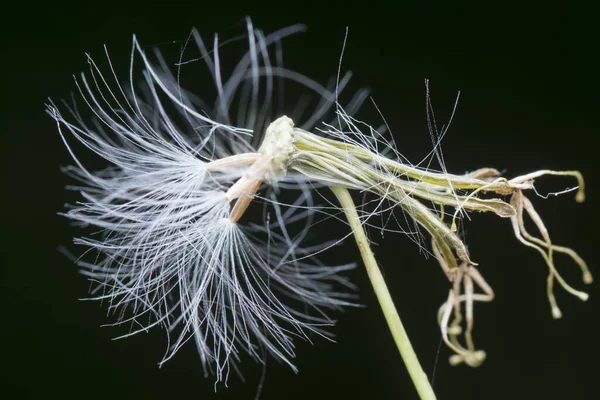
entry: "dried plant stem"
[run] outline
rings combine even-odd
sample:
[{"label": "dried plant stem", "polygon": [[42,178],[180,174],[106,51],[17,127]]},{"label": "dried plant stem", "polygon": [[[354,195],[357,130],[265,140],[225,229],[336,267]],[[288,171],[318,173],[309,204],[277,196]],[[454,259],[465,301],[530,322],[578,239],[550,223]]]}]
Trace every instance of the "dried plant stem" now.
[{"label": "dried plant stem", "polygon": [[421,399],[436,399],[435,395],[429,381],[420,364],[396,309],[370,246],[349,191],[345,188],[334,185],[331,189],[337,198],[351,227],[362,257],[370,280],[387,322],[405,365]]}]

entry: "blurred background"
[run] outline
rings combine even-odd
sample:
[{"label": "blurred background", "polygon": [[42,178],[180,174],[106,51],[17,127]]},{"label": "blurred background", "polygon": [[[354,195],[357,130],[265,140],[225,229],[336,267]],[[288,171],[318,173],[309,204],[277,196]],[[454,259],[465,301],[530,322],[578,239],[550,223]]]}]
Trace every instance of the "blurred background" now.
[{"label": "blurred background", "polygon": [[[215,394],[212,378],[204,378],[194,345],[185,346],[174,359],[158,369],[167,341],[160,330],[119,341],[110,340],[122,331],[100,326],[113,320],[99,303],[78,301],[87,295],[89,284],[56,248],[70,244],[75,231],[56,213],[77,196],[62,189],[69,181],[58,169],[71,162],[52,121],[43,111],[47,98],[68,98],[75,87],[71,76],[88,69],[85,52],[102,59],[105,43],[115,64],[126,72],[132,33],[144,44],[177,51],[193,27],[210,40],[216,31],[223,40],[244,32],[246,14],[266,33],[294,23],[306,23],[308,31],[284,41],[286,64],[323,83],[336,73],[345,33],[349,29],[342,69],[353,70],[355,89],[367,85],[393,132],[400,151],[410,160],[420,160],[432,149],[425,116],[425,79],[430,79],[433,103],[440,125],[447,120],[459,90],[461,95],[456,115],[442,146],[448,171],[460,173],[485,166],[498,168],[510,177],[539,169],[579,169],[587,180],[587,202],[576,204],[572,193],[560,197],[532,198],[555,243],[575,248],[597,276],[599,216],[598,140],[599,92],[596,19],[591,9],[572,1],[559,6],[498,3],[493,5],[427,2],[421,5],[373,1],[360,3],[308,2],[114,2],[69,1],[39,3],[15,2],[0,27],[2,85],[0,131],[3,212],[0,248],[1,361],[0,386],[1,398],[156,399],[177,398],[254,399],[264,370],[251,361],[243,365],[245,384],[233,375],[227,388],[220,386]],[[465,239],[473,258],[496,293],[495,302],[476,306],[475,343],[489,355],[481,368],[449,367],[449,350],[442,344],[435,313],[447,295],[448,283],[434,259],[426,259],[406,236],[369,234],[379,245],[374,250],[416,351],[440,399],[491,399],[502,398],[591,399],[599,397],[597,328],[600,305],[596,283],[584,288],[577,267],[567,257],[557,257],[559,269],[570,284],[591,294],[585,304],[556,287],[556,295],[564,315],[561,321],[552,320],[545,293],[546,267],[540,255],[516,242],[509,221],[486,215],[475,215],[465,226]],[[366,306],[337,314],[336,344],[316,337],[313,344],[297,342],[297,375],[284,365],[269,361],[260,399],[417,399],[362,267],[349,274],[361,288],[360,301]],[[358,260],[359,254],[352,240],[324,255],[330,263]],[[545,179],[536,186],[543,193],[560,191],[574,183],[565,179]],[[367,107],[364,119],[380,121],[372,107]],[[338,234],[343,225],[329,228]]]}]

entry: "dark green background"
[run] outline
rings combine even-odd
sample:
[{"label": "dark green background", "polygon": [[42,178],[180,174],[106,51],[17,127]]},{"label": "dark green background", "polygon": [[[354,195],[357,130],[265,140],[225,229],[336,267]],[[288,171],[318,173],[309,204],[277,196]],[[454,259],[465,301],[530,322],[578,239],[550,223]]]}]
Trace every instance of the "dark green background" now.
[{"label": "dark green background", "polygon": [[[587,179],[587,203],[578,206],[570,194],[560,198],[534,199],[556,243],[575,247],[595,271],[598,260],[598,140],[599,72],[596,13],[589,7],[571,2],[552,7],[549,2],[526,6],[497,1],[497,6],[450,4],[397,5],[372,1],[352,3],[306,2],[191,2],[187,3],[72,1],[59,4],[16,2],[4,6],[0,54],[2,213],[0,252],[0,366],[0,398],[211,399],[254,398],[262,369],[245,363],[246,384],[231,378],[230,388],[213,393],[213,380],[204,378],[193,345],[188,346],[161,369],[156,366],[166,345],[161,331],[120,341],[110,341],[117,331],[99,326],[110,321],[100,304],[76,300],[86,296],[88,284],[55,248],[70,243],[72,231],[56,213],[73,196],[62,189],[68,180],[58,170],[70,160],[43,105],[47,97],[66,98],[74,87],[71,75],[87,68],[84,52],[102,57],[102,44],[108,44],[114,59],[126,64],[132,32],[146,45],[184,40],[194,25],[207,37],[217,30],[225,38],[243,30],[243,17],[250,14],[256,25],[268,32],[297,22],[307,23],[309,31],[284,42],[287,59],[308,75],[322,82],[335,73],[346,26],[350,29],[343,66],[355,72],[355,84],[371,86],[376,101],[393,130],[401,151],[412,160],[419,160],[429,149],[424,102],[424,78],[431,78],[434,104],[441,120],[448,113],[458,89],[462,92],[458,111],[443,146],[448,170],[459,173],[483,166],[494,166],[511,176],[542,168],[581,170]],[[587,305],[556,289],[564,318],[553,322],[545,295],[546,268],[537,253],[518,244],[508,221],[488,216],[476,216],[466,227],[466,239],[473,256],[497,294],[495,303],[476,307],[476,343],[488,352],[488,359],[480,369],[448,366],[449,351],[443,345],[436,361],[440,338],[434,314],[445,297],[448,285],[434,260],[426,260],[406,237],[388,235],[380,240],[377,231],[371,236],[381,243],[375,250],[413,343],[428,375],[437,365],[434,387],[440,399],[548,398],[592,399],[598,396],[598,285],[588,287],[591,297]],[[339,314],[335,344],[317,338],[314,345],[298,343],[298,376],[276,362],[269,362],[261,399],[412,399],[416,396],[361,268],[351,275],[362,288],[361,300],[367,307]],[[328,255],[330,260],[346,261],[359,257],[352,242]],[[560,257],[563,274],[576,288],[582,288],[575,265]],[[539,184],[542,190],[558,191],[572,182],[551,179]]]}]

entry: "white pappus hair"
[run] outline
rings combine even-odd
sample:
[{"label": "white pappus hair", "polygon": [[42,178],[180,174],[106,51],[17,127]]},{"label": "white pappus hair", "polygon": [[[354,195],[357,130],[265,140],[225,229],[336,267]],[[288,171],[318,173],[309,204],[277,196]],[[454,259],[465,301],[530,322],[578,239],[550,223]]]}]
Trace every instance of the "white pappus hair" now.
[{"label": "white pappus hair", "polygon": [[[110,310],[118,315],[118,323],[132,327],[122,338],[161,325],[168,334],[169,345],[163,361],[169,360],[186,341],[194,340],[206,372],[214,374],[217,381],[227,381],[230,367],[236,365],[243,351],[262,364],[267,353],[293,367],[294,337],[305,337],[311,331],[327,336],[326,327],[334,323],[326,311],[352,304],[354,287],[339,274],[354,265],[324,266],[313,255],[328,244],[306,247],[302,245],[315,214],[311,195],[301,178],[288,177],[281,183],[301,190],[294,204],[280,204],[272,188],[267,194],[275,218],[260,224],[231,221],[227,190],[244,172],[243,168],[223,168],[213,172],[208,166],[216,159],[254,151],[266,126],[270,121],[276,82],[290,81],[309,89],[319,100],[303,127],[309,129],[322,120],[337,100],[337,92],[345,87],[350,75],[344,76],[333,87],[325,88],[301,74],[283,67],[280,39],[304,29],[296,25],[266,36],[247,21],[248,52],[242,57],[227,80],[223,76],[220,58],[221,43],[216,35],[210,51],[195,30],[186,41],[176,76],[156,49],[153,62],[134,36],[127,82],[120,81],[107,53],[110,74],[104,74],[89,55],[90,72],[75,79],[81,102],[61,105],[71,116],[66,118],[51,100],[46,110],[57,122],[60,135],[76,165],[64,169],[80,183],[72,188],[80,192],[83,200],[70,206],[63,216],[89,229],[92,234],[74,240],[89,249],[77,261],[82,273],[97,283],[91,298],[107,300]],[[212,105],[180,88],[179,68],[193,62],[204,62],[213,80],[216,98]],[[109,163],[109,167],[91,171],[74,148],[81,145]],[[345,110],[351,115],[367,96],[366,91],[358,91]],[[194,41],[201,54],[194,60],[183,60],[184,51]],[[288,229],[291,224],[301,225],[294,234]],[[238,114],[233,113],[239,101]]]}]

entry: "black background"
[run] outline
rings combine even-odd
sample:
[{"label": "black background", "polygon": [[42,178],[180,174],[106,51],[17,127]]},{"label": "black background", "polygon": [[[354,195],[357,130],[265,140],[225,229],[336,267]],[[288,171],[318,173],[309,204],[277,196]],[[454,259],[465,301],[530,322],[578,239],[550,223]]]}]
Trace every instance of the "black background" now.
[{"label": "black background", "polygon": [[[67,180],[58,169],[70,160],[43,105],[47,97],[66,98],[74,87],[71,75],[86,68],[85,51],[102,57],[102,44],[110,46],[113,59],[126,63],[132,32],[146,45],[184,40],[193,26],[207,37],[218,31],[226,37],[243,31],[243,16],[250,15],[256,26],[268,32],[298,22],[308,24],[308,32],[284,41],[285,53],[304,73],[322,82],[335,73],[346,26],[350,29],[343,65],[355,73],[355,84],[371,86],[375,99],[393,130],[401,151],[410,159],[419,160],[429,149],[424,102],[424,78],[431,78],[434,104],[440,117],[448,114],[458,90],[462,91],[458,111],[443,146],[448,170],[458,173],[490,165],[511,176],[542,168],[581,170],[587,179],[587,202],[577,205],[571,195],[534,201],[556,243],[576,248],[595,272],[597,263],[598,213],[598,95],[597,26],[592,9],[570,3],[490,6],[428,3],[418,7],[367,2],[333,4],[326,2],[193,2],[185,3],[68,1],[40,3],[16,2],[3,12],[1,58],[2,235],[0,260],[1,358],[0,390],[5,398],[108,398],[112,399],[215,398],[254,398],[262,370],[250,362],[244,366],[246,384],[232,378],[229,387],[213,391],[213,380],[204,378],[193,344],[186,347],[160,370],[157,366],[166,345],[161,331],[113,342],[116,331],[99,326],[110,321],[98,303],[77,301],[87,294],[88,284],[56,249],[70,242],[73,232],[56,213],[72,197],[63,190]],[[434,260],[424,258],[413,243],[401,236],[371,234],[381,244],[375,249],[404,322],[426,372],[431,376],[436,365],[434,387],[440,399],[547,398],[593,399],[598,397],[598,295],[595,283],[587,289],[592,297],[584,304],[557,288],[557,296],[565,317],[552,321],[545,295],[546,267],[537,253],[518,244],[507,221],[482,214],[466,225],[466,243],[498,296],[494,303],[476,307],[476,343],[488,352],[488,360],[478,369],[448,366],[449,351],[441,344],[434,314],[446,296],[448,285]],[[361,289],[362,308],[339,314],[335,344],[318,338],[313,345],[298,342],[298,375],[276,362],[269,362],[261,399],[310,398],[390,399],[417,398],[364,273],[360,268],[350,274]],[[575,287],[583,288],[576,266],[562,257],[559,268]],[[358,253],[351,241],[328,256],[331,261],[357,259]],[[540,190],[557,191],[573,182],[550,179],[540,183]]]}]

